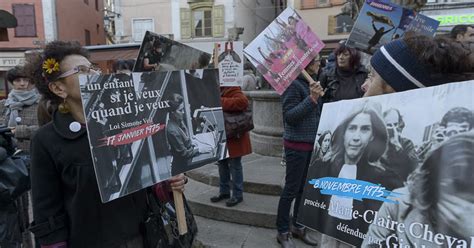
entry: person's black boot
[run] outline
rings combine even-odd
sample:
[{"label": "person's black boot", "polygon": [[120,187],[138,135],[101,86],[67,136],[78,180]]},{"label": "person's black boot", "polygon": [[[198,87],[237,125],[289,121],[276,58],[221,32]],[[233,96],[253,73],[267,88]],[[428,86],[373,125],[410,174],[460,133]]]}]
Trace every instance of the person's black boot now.
[{"label": "person's black boot", "polygon": [[280,244],[282,248],[296,248],[296,247],[291,238],[289,233],[278,233],[276,238],[278,243]]},{"label": "person's black boot", "polygon": [[317,240],[316,240],[309,235],[308,234],[306,228],[299,228],[292,226],[290,227],[293,238],[296,238],[301,240],[308,245],[315,246],[319,245],[318,244]]},{"label": "person's black boot", "polygon": [[230,198],[230,194],[219,194],[219,195],[211,197],[210,200],[212,202],[217,202],[221,201],[225,199],[229,199]]},{"label": "person's black boot", "polygon": [[243,201],[243,198],[241,197],[239,198],[234,197],[230,198],[230,199],[226,201],[226,206],[231,207],[232,207]]}]

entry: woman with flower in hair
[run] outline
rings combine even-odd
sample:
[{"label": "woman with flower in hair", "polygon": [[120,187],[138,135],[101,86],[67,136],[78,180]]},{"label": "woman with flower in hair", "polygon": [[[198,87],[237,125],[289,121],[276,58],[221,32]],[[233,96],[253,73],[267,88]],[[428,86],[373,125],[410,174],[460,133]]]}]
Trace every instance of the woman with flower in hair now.
[{"label": "woman with flower in hair", "polygon": [[[119,247],[140,248],[144,245],[141,227],[148,213],[146,192],[142,190],[104,204],[101,201],[90,150],[79,86],[79,75],[98,74],[98,70],[88,61],[88,52],[77,43],[55,41],[48,44],[41,53],[29,58],[26,65],[29,76],[44,99],[58,106],[52,117],[52,121],[41,127],[33,138],[31,150],[32,163],[31,174],[34,222],[31,229],[42,248],[76,247],[101,248],[115,248]],[[184,176],[171,179],[171,187],[175,190],[184,190]]]}]

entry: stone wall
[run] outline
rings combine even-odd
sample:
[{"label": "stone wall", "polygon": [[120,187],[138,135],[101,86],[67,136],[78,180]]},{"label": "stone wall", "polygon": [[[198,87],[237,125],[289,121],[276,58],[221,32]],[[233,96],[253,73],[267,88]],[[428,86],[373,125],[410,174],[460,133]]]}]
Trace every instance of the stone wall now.
[{"label": "stone wall", "polygon": [[268,90],[270,91],[248,91],[244,92],[251,102],[253,112],[254,130],[252,130],[250,134],[253,152],[262,155],[280,157],[282,153],[283,141],[282,137],[283,135],[283,128],[282,111],[280,95],[279,95],[274,91]]}]

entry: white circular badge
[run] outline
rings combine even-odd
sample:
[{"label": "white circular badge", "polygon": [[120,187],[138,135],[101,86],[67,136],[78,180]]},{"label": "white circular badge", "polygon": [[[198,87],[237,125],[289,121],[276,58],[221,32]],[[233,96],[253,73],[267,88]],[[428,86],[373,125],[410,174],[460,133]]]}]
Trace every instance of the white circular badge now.
[{"label": "white circular badge", "polygon": [[22,120],[22,118],[20,117],[16,117],[15,120],[16,123],[20,123]]},{"label": "white circular badge", "polygon": [[81,129],[81,124],[79,122],[73,121],[75,122],[70,123],[69,128],[72,132],[79,132]]}]

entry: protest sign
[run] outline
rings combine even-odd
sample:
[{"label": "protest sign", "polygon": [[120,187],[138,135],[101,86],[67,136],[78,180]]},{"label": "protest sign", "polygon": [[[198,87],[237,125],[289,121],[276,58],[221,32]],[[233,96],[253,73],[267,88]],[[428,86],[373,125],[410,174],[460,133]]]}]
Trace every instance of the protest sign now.
[{"label": "protest sign", "polygon": [[261,33],[244,49],[245,55],[276,91],[277,93],[282,94],[291,83],[305,68],[324,46],[323,42],[312,32],[310,28],[293,9],[287,8]]},{"label": "protest sign", "polygon": [[242,86],[243,68],[243,42],[239,41],[235,42],[230,41],[226,42],[215,43],[217,44],[215,51],[216,55],[216,59],[219,71],[219,78],[220,86]]},{"label": "protest sign", "polygon": [[176,175],[226,157],[226,138],[221,104],[217,70],[212,69],[190,74],[184,71],[119,74],[80,77],[81,92],[93,161],[102,201],[106,202],[147,187]]},{"label": "protest sign", "polygon": [[210,63],[211,55],[207,53],[170,39],[161,35],[148,31],[147,31],[142,42],[137,59],[135,63],[133,71],[135,72],[154,71],[167,71],[191,69],[201,69],[206,68],[209,63]]},{"label": "protest sign", "polygon": [[411,10],[387,1],[379,0],[367,0],[364,4],[361,10],[347,42],[347,46],[353,47],[370,54],[372,54],[383,45],[395,39],[403,37],[406,32],[410,31],[421,35],[434,36],[439,25],[439,21],[435,20]]},{"label": "protest sign", "polygon": [[473,247],[474,231],[472,227],[474,188],[472,177],[474,169],[474,125],[472,93],[474,89],[474,80],[379,96],[324,104],[315,147],[305,183],[297,222],[356,247]]}]

